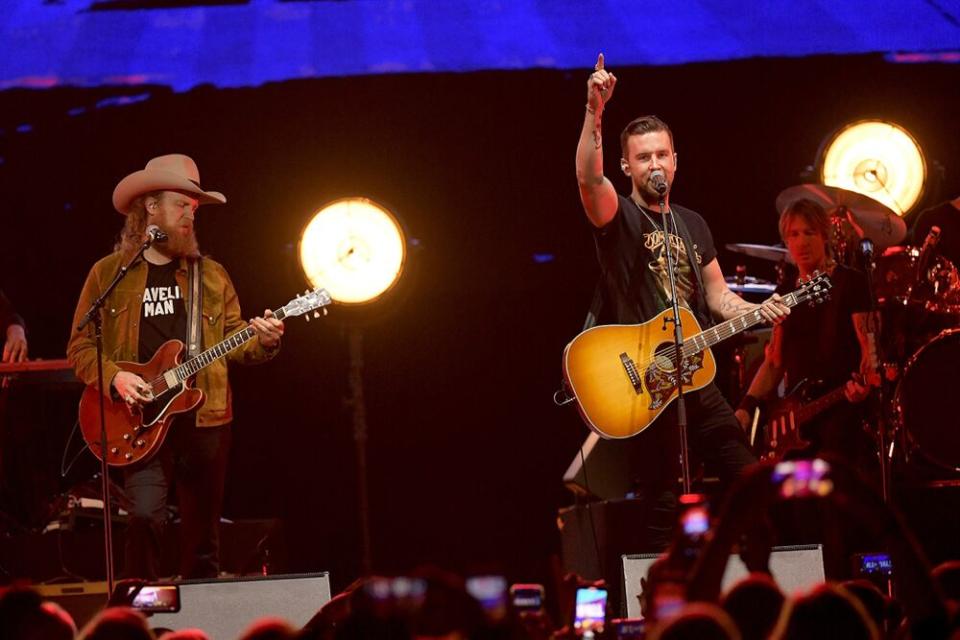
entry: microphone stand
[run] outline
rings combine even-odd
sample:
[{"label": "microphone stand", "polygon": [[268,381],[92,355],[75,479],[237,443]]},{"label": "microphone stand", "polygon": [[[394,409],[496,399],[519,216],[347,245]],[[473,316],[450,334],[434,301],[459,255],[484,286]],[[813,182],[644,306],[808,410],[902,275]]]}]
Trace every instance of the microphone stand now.
[{"label": "microphone stand", "polygon": [[[107,439],[104,398],[100,402],[100,466],[104,532],[105,566],[108,599],[113,592],[114,584],[113,542],[112,531],[112,511],[110,497],[109,466],[107,460]],[[97,367],[98,389],[104,395],[102,320],[100,312],[108,297],[133,266],[141,260],[146,249],[152,245],[156,236],[149,235],[136,254],[126,265],[122,266],[109,286],[92,304],[77,327],[77,331],[82,331],[89,323],[93,322],[97,356]]]},{"label": "microphone stand", "polygon": [[673,258],[667,220],[667,210],[665,206],[666,187],[659,196],[659,206],[662,223],[672,306],[673,317],[666,320],[673,323],[674,331],[675,367],[675,387],[677,391],[677,421],[680,438],[680,460],[683,494],[691,494],[691,477],[689,465],[688,430],[686,407],[682,376],[682,368],[683,358],[682,353],[683,339],[678,297],[676,285],[675,272],[676,265]]},{"label": "microphone stand", "polygon": [[[881,494],[885,503],[890,504],[890,473],[888,454],[888,439],[885,398],[883,389],[884,383],[880,354],[880,337],[875,330],[873,334],[873,339],[875,362],[875,373],[879,378],[879,384],[875,393],[871,391],[874,407],[874,414],[877,421],[877,444],[879,451],[879,459],[881,479]],[[859,242],[864,261],[864,271],[866,276],[870,303],[869,309],[870,325],[878,320],[874,278],[874,245],[869,239],[865,238]]]}]

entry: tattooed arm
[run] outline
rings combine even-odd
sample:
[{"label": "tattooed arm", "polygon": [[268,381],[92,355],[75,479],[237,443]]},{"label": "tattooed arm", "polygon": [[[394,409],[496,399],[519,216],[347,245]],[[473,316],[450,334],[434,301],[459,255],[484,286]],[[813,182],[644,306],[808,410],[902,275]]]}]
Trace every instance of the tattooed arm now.
[{"label": "tattooed arm", "polygon": [[604,69],[603,53],[599,55],[594,73],[588,79],[588,94],[584,120],[576,154],[576,171],[581,199],[586,215],[594,226],[602,227],[609,223],[616,214],[618,207],[618,198],[614,187],[610,180],[603,175],[603,154],[601,132],[601,121],[603,108],[612,95],[616,80],[615,76]]},{"label": "tattooed arm", "polygon": [[860,375],[872,386],[877,386],[880,382],[878,372],[878,355],[876,349],[876,338],[879,334],[880,322],[879,314],[875,312],[861,312],[852,314],[851,318],[859,343],[861,352]]},{"label": "tattooed arm", "polygon": [[747,302],[731,291],[724,278],[716,258],[703,268],[702,273],[705,289],[707,304],[713,314],[724,320],[732,319],[750,311],[759,309],[761,314],[767,321],[775,324],[783,320],[790,312],[789,308],[780,302],[780,296],[776,294],[762,304],[756,304]]}]

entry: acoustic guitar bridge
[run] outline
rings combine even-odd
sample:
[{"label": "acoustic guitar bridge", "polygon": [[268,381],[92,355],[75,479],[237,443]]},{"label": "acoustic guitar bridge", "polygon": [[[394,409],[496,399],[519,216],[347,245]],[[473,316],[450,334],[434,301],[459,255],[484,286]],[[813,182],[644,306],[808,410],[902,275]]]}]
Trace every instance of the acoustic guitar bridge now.
[{"label": "acoustic guitar bridge", "polygon": [[635,364],[631,358],[625,352],[620,354],[620,359],[630,381],[637,395],[642,394],[642,385],[640,377]]}]

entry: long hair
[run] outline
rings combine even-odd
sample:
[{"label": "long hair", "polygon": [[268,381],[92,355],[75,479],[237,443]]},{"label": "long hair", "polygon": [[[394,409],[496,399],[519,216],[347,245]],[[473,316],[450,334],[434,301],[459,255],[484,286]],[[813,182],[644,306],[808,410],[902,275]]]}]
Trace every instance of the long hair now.
[{"label": "long hair", "polygon": [[133,256],[146,239],[147,213],[145,203],[146,199],[151,197],[158,198],[163,193],[160,191],[139,195],[130,205],[123,228],[122,228],[114,246],[114,250],[122,253],[128,258]]}]

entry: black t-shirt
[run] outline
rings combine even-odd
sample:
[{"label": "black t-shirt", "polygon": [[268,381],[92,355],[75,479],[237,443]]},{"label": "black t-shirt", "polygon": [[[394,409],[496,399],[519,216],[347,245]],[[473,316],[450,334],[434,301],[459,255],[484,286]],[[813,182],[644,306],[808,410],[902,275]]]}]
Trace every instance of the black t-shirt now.
[{"label": "black t-shirt", "polygon": [[[860,272],[838,264],[830,275],[832,286],[829,299],[816,305],[806,304],[793,307],[790,314],[782,324],[781,353],[788,389],[805,379],[822,380],[830,386],[836,386],[849,379],[851,373],[859,371],[861,353],[857,335],[850,316],[855,313],[868,312],[870,308],[869,293],[865,276]],[[789,286],[777,291],[782,294],[787,293],[796,286]]]},{"label": "black t-shirt", "polygon": [[175,277],[179,264],[176,259],[164,265],[156,265],[148,263],[148,274],[143,296],[139,342],[139,358],[142,363],[148,361],[162,344],[171,339],[186,340],[187,316],[183,296]]},{"label": "black t-shirt", "polygon": [[[648,210],[644,211],[631,199],[618,194],[619,206],[616,215],[606,226],[595,230],[595,239],[603,277],[605,311],[615,323],[634,324],[646,321],[670,306],[669,286],[663,233],[660,226],[662,219],[660,213]],[[674,221],[668,216],[669,233],[672,256],[680,259],[677,284],[681,304],[693,310],[703,327],[711,325],[710,316],[698,290],[698,280],[691,268],[691,261],[685,244],[675,230]],[[695,212],[677,205],[670,205],[673,213],[679,216],[689,233],[698,270],[711,262],[717,255],[709,228],[703,218]]]}]

